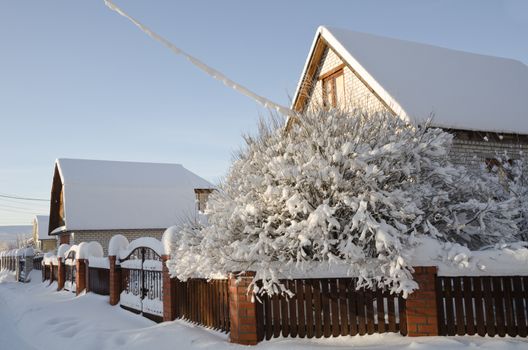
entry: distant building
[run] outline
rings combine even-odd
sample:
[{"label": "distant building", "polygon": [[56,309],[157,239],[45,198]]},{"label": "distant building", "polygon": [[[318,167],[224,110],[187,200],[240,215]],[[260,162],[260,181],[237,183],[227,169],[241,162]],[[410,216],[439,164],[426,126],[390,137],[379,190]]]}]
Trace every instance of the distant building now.
[{"label": "distant building", "polygon": [[43,252],[47,252],[55,250],[57,238],[48,234],[49,232],[48,228],[49,220],[49,216],[45,215],[36,215],[33,221],[33,240],[35,248]]},{"label": "distant building", "polygon": [[528,159],[528,67],[523,63],[510,59],[475,54],[406,41],[393,39],[336,28],[320,27],[316,34],[294,97],[293,109],[300,112],[317,107],[361,107],[371,112],[386,111],[407,120],[420,123],[433,115],[432,125],[455,134],[451,157],[454,163],[477,168],[485,164],[493,164],[497,153],[512,159]]},{"label": "distant building", "polygon": [[58,243],[77,244],[84,241],[98,241],[103,246],[106,255],[110,238],[116,234],[122,234],[130,240],[146,236],[154,237],[160,239],[164,230],[168,227],[196,217],[198,210],[198,204],[202,205],[204,200],[203,194],[212,190],[213,186],[207,181],[178,164],[167,164],[73,159],[72,159],[57,159],[55,167],[51,195],[49,230],[50,235],[59,237]]}]

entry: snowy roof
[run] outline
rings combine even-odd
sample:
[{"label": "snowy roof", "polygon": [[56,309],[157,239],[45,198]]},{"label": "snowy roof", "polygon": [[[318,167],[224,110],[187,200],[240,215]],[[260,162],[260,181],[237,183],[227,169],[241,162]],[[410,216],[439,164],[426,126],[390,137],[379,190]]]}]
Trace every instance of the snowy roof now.
[{"label": "snowy roof", "polygon": [[74,159],[57,159],[56,164],[64,192],[64,210],[66,230],[113,229],[133,229],[166,228],[196,213],[196,201],[194,188],[215,188],[210,183],[178,164],[167,164]]},{"label": "snowy roof", "polygon": [[296,93],[296,100],[311,57],[317,42],[320,37],[341,56],[348,65],[357,72],[395,113],[411,121],[420,122],[434,114],[433,124],[440,127],[469,130],[528,134],[528,66],[516,60],[470,53],[402,40],[393,39],[336,28],[323,26],[318,28],[315,39]]},{"label": "snowy roof", "polygon": [[37,236],[39,240],[46,239],[55,239],[55,238],[48,235],[49,216],[45,215],[36,215],[34,220],[36,225],[37,225],[36,230],[37,228]]}]

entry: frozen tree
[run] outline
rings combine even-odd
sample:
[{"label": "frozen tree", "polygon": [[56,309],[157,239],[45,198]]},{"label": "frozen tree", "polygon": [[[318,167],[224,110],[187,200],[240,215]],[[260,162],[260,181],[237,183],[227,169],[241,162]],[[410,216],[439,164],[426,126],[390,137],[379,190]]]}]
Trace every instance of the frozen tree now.
[{"label": "frozen tree", "polygon": [[515,218],[520,214],[512,198],[495,196],[502,186],[493,172],[471,174],[462,167],[453,167],[448,157],[453,135],[439,129],[412,125],[389,114],[371,114],[361,111],[320,110],[306,113],[286,134],[277,118],[261,124],[257,136],[245,138],[246,146],[237,156],[221,188],[210,196],[206,212],[208,225],[187,225],[181,232],[169,265],[172,274],[182,279],[194,276],[209,277],[231,271],[256,271],[255,281],[262,280],[262,284],[254,284],[254,291],[272,293],[286,291],[278,279],[291,277],[291,270],[309,275],[313,265],[346,266],[348,275],[357,276],[361,285],[385,287],[394,292],[409,293],[417,287],[411,276],[409,249],[417,235],[429,235],[441,240],[462,243],[473,248],[502,241],[515,241],[518,234]]}]

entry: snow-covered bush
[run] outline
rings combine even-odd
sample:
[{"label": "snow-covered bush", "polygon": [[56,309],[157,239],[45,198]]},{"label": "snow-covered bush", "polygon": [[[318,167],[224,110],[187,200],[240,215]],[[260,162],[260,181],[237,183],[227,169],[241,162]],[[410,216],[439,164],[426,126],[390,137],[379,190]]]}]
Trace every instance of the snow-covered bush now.
[{"label": "snow-covered bush", "polygon": [[172,274],[182,279],[194,276],[209,277],[231,271],[256,271],[255,280],[263,280],[260,289],[254,284],[255,292],[284,292],[278,279],[289,278],[291,269],[309,274],[313,264],[346,265],[348,275],[358,276],[362,285],[386,287],[392,291],[408,293],[418,286],[412,279],[409,252],[414,236],[428,235],[444,241],[457,242],[474,248],[482,245],[517,240],[518,231],[515,219],[519,213],[512,198],[496,198],[501,185],[494,173],[471,174],[462,167],[453,167],[448,157],[453,135],[439,129],[412,125],[389,114],[368,114],[361,111],[321,110],[304,114],[287,134],[279,120],[261,124],[257,137],[246,137],[246,147],[240,152],[221,188],[210,196],[206,211],[208,225],[187,225],[181,230],[179,243],[173,246],[173,258],[168,265]]}]

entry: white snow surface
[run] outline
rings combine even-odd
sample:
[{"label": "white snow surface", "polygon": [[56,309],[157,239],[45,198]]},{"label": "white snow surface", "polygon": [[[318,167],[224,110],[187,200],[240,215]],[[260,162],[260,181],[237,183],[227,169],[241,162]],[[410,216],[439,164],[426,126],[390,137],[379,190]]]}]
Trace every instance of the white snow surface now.
[{"label": "white snow surface", "polygon": [[97,229],[132,229],[165,228],[175,224],[180,220],[197,212],[194,188],[213,188],[212,184],[178,164],[145,163],[131,162],[75,159],[57,159],[56,164],[63,184],[66,230]]},{"label": "white snow surface", "polygon": [[164,232],[162,238],[163,251],[165,255],[170,255],[173,250],[174,245],[177,244],[178,240],[181,235],[180,231],[182,227],[175,225],[168,227]]},{"label": "white snow surface", "polygon": [[57,256],[61,257],[65,257],[66,252],[72,247],[68,244],[63,243],[63,244],[60,245],[57,250]]},{"label": "white snow surface", "polygon": [[49,220],[49,216],[45,215],[36,215],[34,219],[34,225],[36,225],[37,235],[38,239],[42,240],[43,239],[53,239],[56,237],[49,236],[48,231]]},{"label": "white snow surface", "polygon": [[[118,306],[109,306],[107,297],[89,293],[76,297],[74,293],[64,291],[56,292],[56,281],[50,285],[39,282],[39,271],[33,271],[32,281],[28,284],[14,283],[0,283],[0,336],[2,349],[30,350],[39,349],[61,349],[74,348],[78,350],[98,349],[102,350],[119,349],[139,349],[172,348],[177,344],[178,349],[201,350],[227,350],[248,349],[248,347],[230,344],[227,335],[179,320],[157,324],[145,318],[122,309]],[[528,348],[528,340],[520,338],[496,338],[472,336],[408,338],[393,334],[329,338],[316,339],[282,338],[262,342],[254,349],[279,350],[325,350],[336,349],[381,350],[389,347],[393,350],[414,350],[473,349],[480,348],[492,350],[519,350]]]},{"label": "white snow surface", "polygon": [[517,275],[524,276],[528,276],[528,245],[525,243],[501,244],[482,250],[476,251],[472,251],[462,245],[454,243],[443,243],[431,238],[425,237],[418,238],[418,243],[411,253],[413,266],[438,266],[438,275],[443,276],[512,276]]},{"label": "white snow surface", "polygon": [[108,255],[111,256],[119,256],[119,251],[127,249],[129,243],[128,239],[124,236],[120,234],[111,237],[108,248]]},{"label": "white snow surface", "polygon": [[470,53],[413,42],[383,37],[332,27],[320,26],[317,31],[305,68],[296,92],[297,96],[312,53],[319,35],[352,67],[397,114],[411,121],[420,122],[434,114],[433,125],[446,128],[528,134],[528,66],[516,60]]}]

